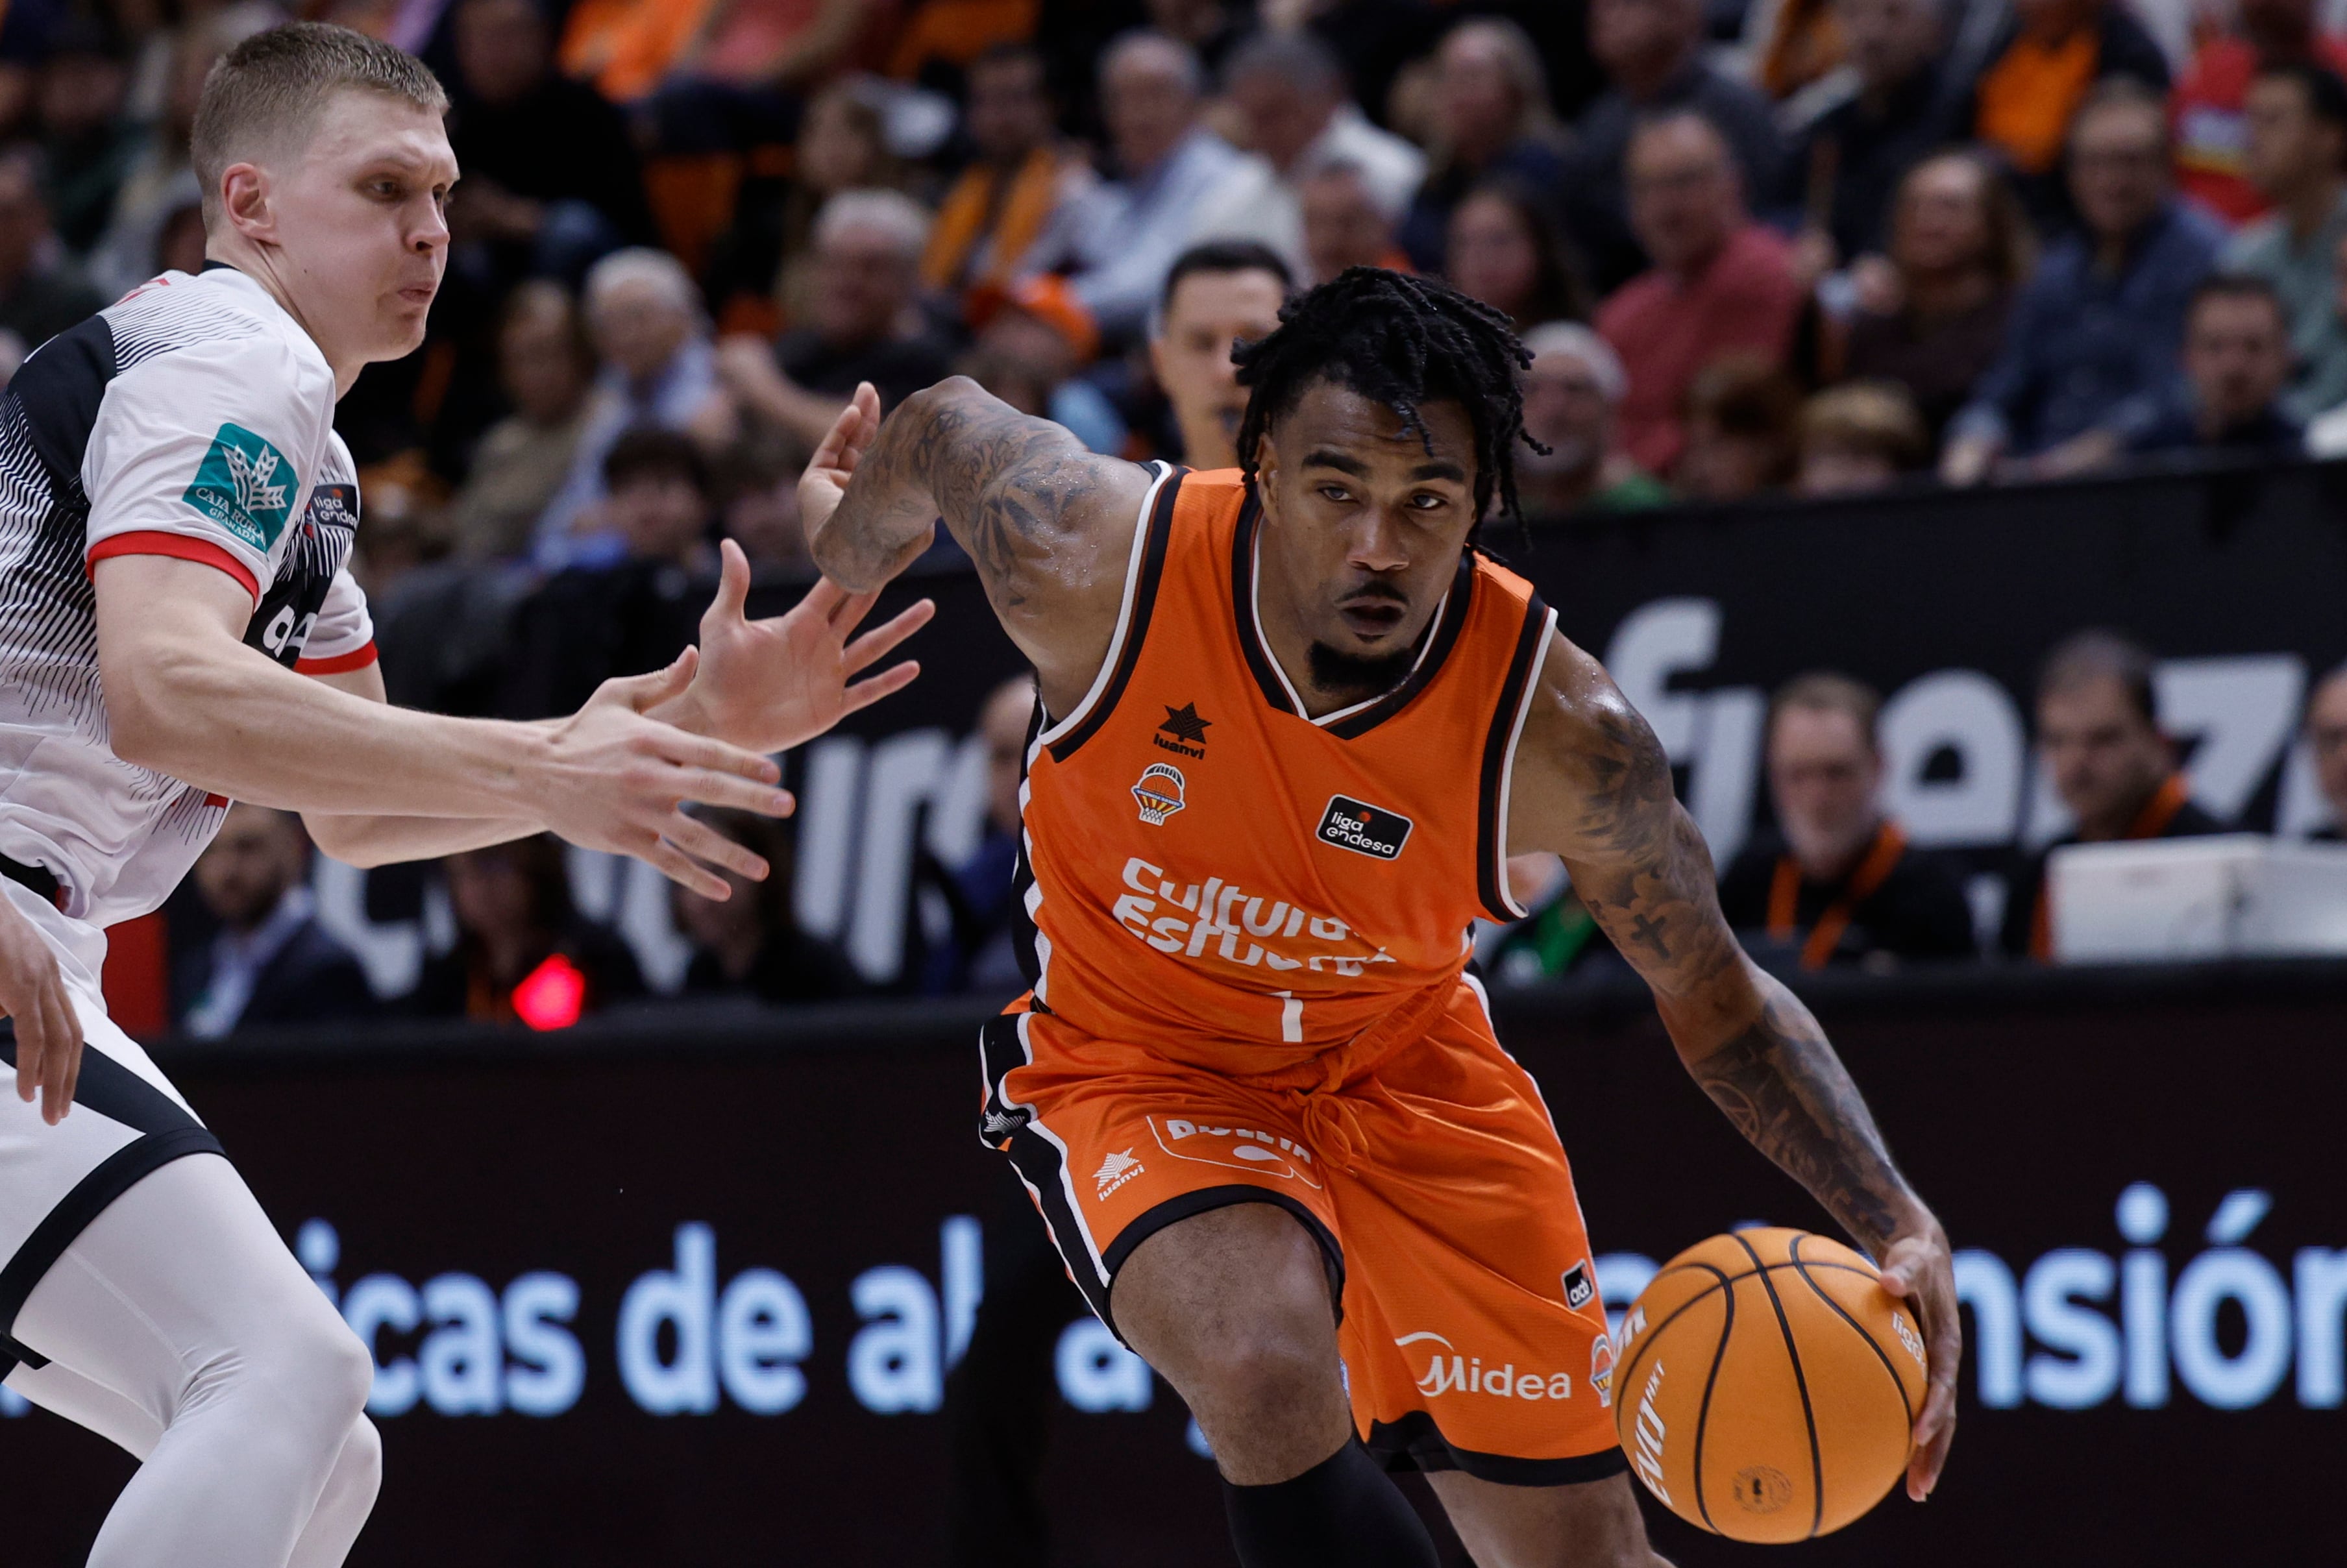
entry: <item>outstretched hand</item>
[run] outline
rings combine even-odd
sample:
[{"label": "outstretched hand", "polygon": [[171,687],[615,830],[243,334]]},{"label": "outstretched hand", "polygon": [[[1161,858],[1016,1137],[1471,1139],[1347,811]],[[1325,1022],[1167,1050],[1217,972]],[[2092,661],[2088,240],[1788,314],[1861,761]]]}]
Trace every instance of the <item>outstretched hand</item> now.
[{"label": "outstretched hand", "polygon": [[920,671],[917,661],[905,660],[862,682],[851,682],[897,648],[934,616],[935,603],[925,598],[874,630],[852,636],[876,603],[877,592],[850,593],[827,579],[820,579],[793,609],[780,617],[752,620],[744,615],[751,569],[740,548],[729,539],[721,544],[722,575],[717,591],[701,623],[699,670],[678,709],[657,715],[750,751],[769,753],[788,749],[828,730],[840,719],[906,687]]},{"label": "outstretched hand", "polygon": [[1919,1502],[1925,1500],[1937,1483],[1952,1443],[1956,1423],[1956,1390],[1963,1344],[1950,1250],[1935,1225],[1931,1235],[1909,1235],[1892,1242],[1885,1253],[1880,1278],[1885,1289],[1906,1303],[1921,1323],[1925,1338],[1929,1367],[1929,1385],[1923,1408],[1915,1423],[1908,1481],[1909,1496]]},{"label": "outstretched hand", "polygon": [[[803,529],[818,563],[830,575],[842,569],[837,555],[825,548],[824,533],[841,506],[851,482],[880,434],[882,421],[878,395],[871,382],[863,382],[830,427],[802,476],[797,491]],[[867,580],[875,587],[898,574],[927,550],[936,536],[935,503],[923,494],[916,498],[897,497],[898,507],[909,506],[910,528],[902,545],[884,558],[859,560],[856,570],[876,569]]]}]

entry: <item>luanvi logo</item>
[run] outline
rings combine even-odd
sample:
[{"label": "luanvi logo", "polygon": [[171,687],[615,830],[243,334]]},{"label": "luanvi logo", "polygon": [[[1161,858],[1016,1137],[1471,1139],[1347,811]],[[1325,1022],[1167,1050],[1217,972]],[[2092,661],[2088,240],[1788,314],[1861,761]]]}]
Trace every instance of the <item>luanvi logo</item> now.
[{"label": "luanvi logo", "polygon": [[1413,824],[1409,817],[1338,794],[1331,796],[1316,833],[1319,841],[1384,860],[1393,860],[1400,854]]},{"label": "luanvi logo", "polygon": [[1197,715],[1194,703],[1186,703],[1178,708],[1164,704],[1167,717],[1152,738],[1157,746],[1192,758],[1204,759],[1206,732],[1213,723]]}]

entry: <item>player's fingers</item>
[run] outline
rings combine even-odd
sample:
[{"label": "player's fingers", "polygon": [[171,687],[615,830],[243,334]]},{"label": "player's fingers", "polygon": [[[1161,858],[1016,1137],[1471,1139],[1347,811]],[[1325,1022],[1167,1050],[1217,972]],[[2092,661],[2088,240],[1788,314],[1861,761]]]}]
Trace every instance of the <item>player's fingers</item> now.
[{"label": "player's fingers", "polygon": [[847,687],[843,695],[842,714],[852,713],[903,689],[917,677],[920,666],[917,661],[906,661],[867,680]]},{"label": "player's fingers", "polygon": [[896,615],[890,620],[861,635],[846,646],[843,655],[845,668],[850,675],[860,671],[888,653],[933,619],[937,609],[933,600],[925,599]]},{"label": "player's fingers", "polygon": [[638,857],[688,890],[715,901],[723,901],[731,897],[731,886],[714,872],[698,865],[663,839],[638,854]]},{"label": "player's fingers", "polygon": [[803,598],[797,608],[829,623],[835,618],[839,605],[849,597],[846,590],[826,576],[820,577]]},{"label": "player's fingers", "polygon": [[14,1015],[16,1049],[15,1067],[16,1089],[20,1100],[29,1103],[36,1099],[41,1090],[44,1051],[46,1032],[39,1023],[36,1003],[34,1007],[19,1009]]},{"label": "player's fingers", "polygon": [[852,468],[853,463],[846,456],[853,440],[861,425],[863,414],[852,399],[850,403],[835,419],[809,462],[810,468]]},{"label": "player's fingers", "polygon": [[[1937,1483],[1952,1444],[1955,1424],[1955,1396],[1952,1380],[1942,1382],[1935,1378],[1918,1428],[1918,1439],[1908,1473],[1909,1496],[1918,1501],[1925,1501]],[[1926,1427],[1931,1428],[1928,1439],[1922,1434]]]},{"label": "player's fingers", "polygon": [[704,626],[712,619],[723,624],[743,618],[752,572],[745,555],[736,541],[728,538],[720,541],[721,574],[719,585],[704,619]]},{"label": "player's fingers", "polygon": [[860,415],[859,428],[863,438],[858,444],[859,450],[877,436],[881,421],[881,409],[878,395],[873,383],[866,381],[859,383],[851,399],[851,405]]},{"label": "player's fingers", "polygon": [[615,701],[640,714],[682,692],[689,686],[698,662],[698,650],[689,645],[667,667],[641,675],[613,678],[603,682],[597,690],[596,700]]},{"label": "player's fingers", "polygon": [[56,1092],[56,1108],[51,1122],[61,1122],[69,1112],[77,1093],[84,1043],[70,1001],[61,987],[54,987],[44,999],[43,1010],[50,1024],[53,1053],[62,1062],[62,1081]]},{"label": "player's fingers", "polygon": [[791,793],[726,772],[707,769],[682,768],[666,783],[663,792],[675,801],[691,801],[715,807],[733,807],[768,816],[787,815],[795,804]]},{"label": "player's fingers", "polygon": [[[655,737],[656,755],[683,770],[730,774],[770,786],[780,780],[780,766],[770,757],[706,737],[694,735],[681,730],[670,729]],[[704,798],[681,788],[681,798]]]},{"label": "player's fingers", "polygon": [[729,869],[753,881],[764,881],[771,869],[764,858],[704,823],[678,813],[664,830],[663,838],[698,861]]}]

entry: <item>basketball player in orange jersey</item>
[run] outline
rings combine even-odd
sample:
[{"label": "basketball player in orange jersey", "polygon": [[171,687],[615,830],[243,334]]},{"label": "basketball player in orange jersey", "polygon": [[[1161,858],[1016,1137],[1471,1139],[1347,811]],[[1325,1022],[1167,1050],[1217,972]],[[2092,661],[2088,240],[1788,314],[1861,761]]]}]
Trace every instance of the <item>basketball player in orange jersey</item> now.
[{"label": "basketball player in orange jersey", "polygon": [[1432,282],[1357,268],[1293,302],[1270,337],[1235,351],[1250,395],[1235,470],[1199,474],[1098,458],[1056,425],[1020,415],[963,379],[917,394],[882,425],[868,388],[839,419],[801,487],[817,562],[851,591],[873,589],[922,552],[939,517],[973,557],[1006,631],[1035,664],[1040,697],[1022,798],[1033,989],[984,1030],[983,1137],[1016,1163],[1090,1303],[1187,1400],[1218,1461],[1238,1556],[1246,1568],[1432,1568],[1434,1547],[1385,1469],[1419,1467],[1483,1568],[1654,1564],[1610,1419],[1612,1354],[1569,1168],[1533,1081],[1500,1048],[1467,958],[1471,920],[1516,917],[1502,868],[1510,854],[1553,850],[1621,952],[1643,973],[1689,1071],[1743,1132],[1805,1185],[1876,1258],[1928,1330],[1932,1389],[1916,1425],[1911,1495],[1936,1482],[1952,1435],[1960,1331],[1946,1236],[1893,1164],[1858,1092],[1805,1006],[1747,959],[1717,912],[1711,864],[1650,729],[1523,581],[1473,548],[1479,518],[1512,510],[1522,350],[1499,315]]}]

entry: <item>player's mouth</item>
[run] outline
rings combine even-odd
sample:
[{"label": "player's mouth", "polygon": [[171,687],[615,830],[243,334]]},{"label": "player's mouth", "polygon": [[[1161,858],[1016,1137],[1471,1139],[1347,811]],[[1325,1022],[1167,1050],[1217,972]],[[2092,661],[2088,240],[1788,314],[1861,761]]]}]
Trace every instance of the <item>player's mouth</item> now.
[{"label": "player's mouth", "polygon": [[428,306],[436,295],[436,282],[404,287],[396,292],[401,302],[416,306]]},{"label": "player's mouth", "polygon": [[1355,634],[1366,641],[1378,641],[1399,629],[1407,615],[1407,605],[1403,601],[1379,595],[1360,597],[1339,604],[1339,615]]}]

